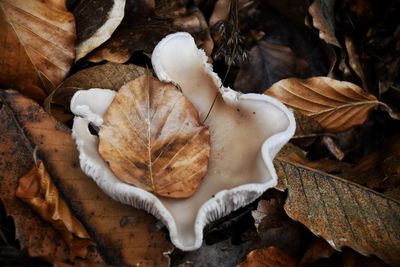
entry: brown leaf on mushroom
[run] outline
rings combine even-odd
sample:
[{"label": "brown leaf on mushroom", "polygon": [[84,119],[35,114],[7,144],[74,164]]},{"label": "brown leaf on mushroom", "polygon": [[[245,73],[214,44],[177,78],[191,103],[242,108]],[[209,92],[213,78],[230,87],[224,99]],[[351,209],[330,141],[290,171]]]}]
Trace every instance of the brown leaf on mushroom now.
[{"label": "brown leaf on mushroom", "polygon": [[74,57],[75,25],[73,15],[67,11],[65,0],[58,1],[56,0],[42,1],[30,0],[2,0],[0,4],[0,85],[10,87],[17,88],[23,93],[33,98],[41,100],[59,84],[67,74],[73,61]]},{"label": "brown leaf on mushroom", "polygon": [[210,148],[210,140],[208,128],[201,125],[198,112],[191,103],[175,86],[161,82],[147,74],[140,77],[124,85],[118,92],[104,116],[104,123],[99,132],[99,153],[108,164],[116,176],[125,182],[162,196],[176,198],[189,197],[194,193],[207,171]]}]

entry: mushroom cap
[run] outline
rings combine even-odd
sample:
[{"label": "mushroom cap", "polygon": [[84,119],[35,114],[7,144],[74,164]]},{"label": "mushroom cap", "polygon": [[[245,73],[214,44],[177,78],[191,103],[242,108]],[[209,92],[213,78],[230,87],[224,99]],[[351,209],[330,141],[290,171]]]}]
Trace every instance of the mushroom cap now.
[{"label": "mushroom cap", "polygon": [[[144,190],[122,182],[113,174],[98,152],[98,137],[91,134],[88,129],[89,122],[101,128],[103,115],[116,94],[96,89],[76,93],[71,102],[71,109],[75,114],[73,133],[80,155],[81,168],[89,176],[112,198],[123,203],[146,210],[162,221],[169,230],[172,243],[181,250],[195,250],[202,245],[204,226],[253,201],[265,191],[277,184],[277,176],[272,161],[276,154],[289,140],[295,132],[295,121],[292,113],[279,101],[269,96],[256,94],[241,94],[223,86],[219,78],[213,71],[203,51],[198,49],[191,35],[187,33],[180,32],[169,35],[161,40],[154,50],[152,57],[152,63],[156,74],[160,80],[172,82],[180,87],[183,93],[193,104],[199,112],[200,118],[210,130],[211,152],[208,171],[197,192],[189,198],[181,199],[170,199],[156,196]],[[96,101],[104,103],[97,106]]]}]

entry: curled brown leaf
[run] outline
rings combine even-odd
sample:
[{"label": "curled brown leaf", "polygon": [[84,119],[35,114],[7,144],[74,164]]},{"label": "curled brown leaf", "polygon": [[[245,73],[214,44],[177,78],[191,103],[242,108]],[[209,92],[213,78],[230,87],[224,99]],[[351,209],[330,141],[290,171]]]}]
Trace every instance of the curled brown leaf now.
[{"label": "curled brown leaf", "polygon": [[68,245],[70,250],[70,259],[77,257],[85,258],[88,252],[88,246],[93,244],[91,238],[83,226],[72,214],[69,208],[60,195],[45,167],[42,161],[38,161],[36,166],[33,167],[27,174],[20,178],[18,187],[16,191],[16,196],[33,208],[42,218],[52,224],[53,227],[58,230]]}]

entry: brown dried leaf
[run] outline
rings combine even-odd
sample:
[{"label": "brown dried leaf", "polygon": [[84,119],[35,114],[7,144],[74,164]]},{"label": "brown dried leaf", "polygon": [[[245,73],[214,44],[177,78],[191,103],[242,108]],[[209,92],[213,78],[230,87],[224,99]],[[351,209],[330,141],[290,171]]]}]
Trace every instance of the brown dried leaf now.
[{"label": "brown dried leaf", "polygon": [[306,147],[310,145],[315,142],[316,138],[324,135],[322,126],[314,119],[305,115],[298,111],[294,110],[294,114],[296,122],[296,130],[295,134],[292,138],[292,142],[297,145],[301,147]]},{"label": "brown dried leaf", "polygon": [[76,56],[76,61],[82,58],[110,38],[112,34],[121,22],[124,16],[125,0],[102,0],[98,1],[80,1],[80,2],[73,12],[75,18],[77,33]]},{"label": "brown dried leaf", "polygon": [[[119,203],[114,201],[104,194],[95,183],[80,170],[79,163],[79,157],[75,143],[71,137],[71,131],[60,123],[58,123],[35,102],[26,98],[14,91],[0,91],[0,98],[3,103],[3,113],[0,120],[0,129],[9,136],[8,141],[0,147],[18,158],[31,158],[33,151],[32,147],[38,146],[38,154],[45,164],[46,168],[60,192],[65,198],[73,213],[85,227],[96,243],[99,252],[107,263],[113,265],[133,265],[166,266],[168,262],[162,253],[173,249],[161,231],[151,228],[156,220],[147,213]],[[50,244],[54,246],[61,241],[57,241]],[[7,167],[2,167],[3,172]],[[16,149],[15,144],[19,145]],[[31,162],[28,166],[32,166]]]},{"label": "brown dried leaf", "polygon": [[39,161],[29,172],[20,178],[18,187],[16,191],[16,196],[34,209],[44,220],[48,222],[63,236],[64,240],[68,245],[70,250],[70,259],[72,260],[76,257],[86,258],[88,251],[88,246],[93,243],[89,235],[83,226],[71,213],[70,209],[60,195],[45,168],[42,161]]},{"label": "brown dried leaf", "polygon": [[289,46],[277,44],[266,41],[261,41],[259,44],[251,49],[249,55],[249,60],[245,62],[240,66],[240,70],[235,80],[234,87],[237,90],[245,93],[252,92],[262,92],[274,83],[282,79],[295,76],[305,78],[309,75],[311,71],[308,64],[304,59],[297,56]]},{"label": "brown dried leaf", "polygon": [[289,217],[304,224],[315,234],[324,238],[332,247],[339,248],[346,246],[350,247],[364,255],[374,254],[389,264],[398,265],[400,264],[400,217],[400,202],[356,184],[340,178],[308,167],[301,162],[293,161],[291,157],[286,155],[278,155],[274,163],[279,177],[278,189],[288,189],[288,197],[284,207]]},{"label": "brown dried leaf", "polygon": [[51,225],[46,222],[34,211],[21,201],[15,197],[15,191],[18,186],[18,181],[21,176],[28,172],[33,163],[32,148],[26,141],[21,128],[17,127],[18,124],[8,106],[2,102],[0,98],[0,171],[0,198],[5,208],[6,213],[13,218],[15,225],[15,237],[19,242],[20,248],[26,251],[32,257],[40,257],[45,258],[50,261],[63,261],[69,258],[69,254],[68,247],[60,235]]},{"label": "brown dried leaf", "polygon": [[0,5],[0,51],[0,85],[7,87],[12,87],[17,88],[23,93],[36,99],[44,99],[45,95],[58,86],[67,74],[73,61],[74,57],[75,26],[73,15],[67,11],[65,1],[53,0],[44,1],[34,0],[1,0]]},{"label": "brown dried leaf", "polygon": [[313,161],[308,159],[305,151],[294,145],[289,143],[284,146],[280,152],[280,156],[293,162],[297,162],[299,164],[328,173],[337,173],[346,172],[351,169],[351,165],[347,163],[328,159],[329,158],[324,158],[317,160]]},{"label": "brown dried leaf", "polygon": [[[239,220],[234,224],[238,225],[232,229],[222,229],[222,234],[227,236],[225,241],[215,242],[215,237],[211,239],[210,245],[207,241],[198,250],[187,252],[180,256],[178,253],[171,255],[171,266],[235,266],[244,260],[247,254],[253,250],[272,246],[276,246],[282,248],[291,255],[296,256],[301,256],[307,243],[306,237],[309,237],[309,233],[305,230],[304,226],[297,222],[291,220],[285,221],[281,227],[266,229],[258,234],[251,231],[246,231],[246,223],[243,224],[243,220]],[[242,241],[238,243],[234,239],[239,239]],[[219,236],[218,240],[222,239]]]},{"label": "brown dried leaf", "polygon": [[320,38],[324,40],[328,43],[336,46],[341,47],[335,35],[335,0],[315,0],[309,8],[309,12],[312,17],[313,22],[313,26],[319,30],[319,34]]},{"label": "brown dried leaf", "polygon": [[[132,64],[127,65],[114,63],[107,63],[102,65],[96,66],[82,70],[69,77],[53,91],[53,93],[46,98],[45,103],[46,110],[51,113],[53,112],[52,103],[62,107],[66,111],[64,112],[70,111],[70,100],[77,90],[84,90],[92,88],[103,88],[117,91],[123,85],[129,81],[134,79],[144,74],[145,69]],[[62,117],[56,116],[57,120]]]},{"label": "brown dried leaf", "polygon": [[268,200],[260,200],[257,206],[257,210],[253,210],[251,214],[254,219],[256,228],[259,233],[264,231],[267,229],[281,226],[284,218],[285,214],[282,208],[282,203],[278,203],[276,199]]},{"label": "brown dried leaf", "polygon": [[88,60],[92,62],[100,62],[105,60],[117,63],[126,63],[135,51],[143,51],[146,53],[151,54],[156,44],[164,37],[172,32],[181,31],[189,32],[195,36],[197,44],[204,48],[206,52],[211,53],[212,49],[209,43],[211,38],[207,30],[208,26],[201,11],[196,9],[191,11],[187,10],[185,4],[182,0],[157,0],[155,7],[142,8],[148,4],[141,1],[128,1],[125,8],[125,14],[129,14],[129,16],[125,16],[121,24],[107,41],[88,55]]},{"label": "brown dried leaf", "polygon": [[302,259],[300,263],[300,266],[309,266],[310,264],[322,259],[331,257],[336,251],[336,250],[329,245],[324,239],[320,238],[314,240],[312,244],[309,246]]},{"label": "brown dried leaf", "polygon": [[338,81],[327,77],[315,77],[303,80],[294,78],[282,80],[272,85],[265,93],[266,94],[277,98],[290,107],[300,112],[317,120],[327,131],[334,132],[344,131],[356,125],[362,124],[366,119],[370,110],[381,103],[372,95],[367,93],[356,85],[349,82]]},{"label": "brown dried leaf", "polygon": [[215,25],[217,22],[225,20],[228,18],[230,9],[231,1],[229,0],[219,0],[215,3],[214,8],[209,20],[209,24],[211,27]]},{"label": "brown dried leaf", "polygon": [[267,248],[259,249],[254,250],[249,253],[245,261],[237,265],[237,267],[293,267],[297,265],[297,261],[277,248],[272,246]]},{"label": "brown dried leaf", "polygon": [[175,86],[161,82],[148,75],[144,75],[125,85],[120,89],[104,116],[104,123],[99,132],[99,153],[109,165],[114,174],[125,182],[161,196],[176,198],[189,197],[194,193],[207,171],[210,152],[210,144],[208,127],[201,126],[198,112],[194,107]]}]

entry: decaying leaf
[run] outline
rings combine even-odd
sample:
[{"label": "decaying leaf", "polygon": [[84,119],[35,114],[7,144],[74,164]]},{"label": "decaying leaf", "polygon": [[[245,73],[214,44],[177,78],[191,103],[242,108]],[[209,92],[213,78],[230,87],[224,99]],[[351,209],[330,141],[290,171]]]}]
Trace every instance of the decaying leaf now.
[{"label": "decaying leaf", "polygon": [[209,130],[200,124],[198,112],[191,103],[175,86],[161,82],[148,75],[144,75],[122,86],[104,116],[104,123],[99,132],[99,153],[108,164],[116,176],[124,181],[161,196],[176,198],[189,197],[194,193],[207,171],[210,149]]},{"label": "decaying leaf", "polygon": [[295,117],[296,123],[296,130],[295,134],[292,139],[292,142],[297,145],[301,147],[306,147],[312,144],[316,139],[316,137],[322,136],[324,135],[322,126],[314,119],[305,115],[302,113],[295,110],[293,112]]},{"label": "decaying leaf", "polygon": [[309,12],[312,17],[313,22],[313,26],[319,30],[319,34],[320,38],[324,40],[328,43],[336,46],[341,47],[335,35],[335,5],[336,1],[332,0],[315,0],[309,8]]},{"label": "decaying leaf", "polygon": [[267,247],[269,248],[258,249],[251,251],[247,256],[246,260],[238,265],[238,267],[292,267],[296,266],[297,261],[279,249],[275,247]]},{"label": "decaying leaf", "polygon": [[217,22],[225,20],[228,18],[230,9],[231,1],[229,0],[219,0],[217,1],[216,2],[213,11],[210,17],[209,22],[210,26],[214,26]]},{"label": "decaying leaf", "polygon": [[277,188],[282,190],[287,189],[289,194],[284,207],[289,217],[304,224],[315,234],[324,238],[333,247],[339,249],[344,246],[350,247],[364,255],[375,255],[391,265],[400,265],[400,223],[400,203],[379,193],[340,178],[308,167],[291,159],[291,157],[278,155],[274,163],[280,180]]},{"label": "decaying leaf", "polygon": [[153,50],[156,44],[164,37],[170,33],[178,31],[185,31],[197,35],[196,40],[203,44],[206,52],[211,53],[212,49],[209,43],[212,40],[207,30],[208,26],[200,10],[193,10],[189,11],[182,0],[160,0],[156,1],[128,1],[125,8],[125,14],[130,14],[125,16],[121,24],[107,41],[88,55],[88,60],[94,62],[99,62],[106,60],[111,62],[122,63],[127,62],[133,53],[137,51],[143,51],[150,54]]},{"label": "decaying leaf", "polygon": [[260,200],[258,203],[257,210],[252,211],[252,216],[254,219],[257,232],[261,232],[267,229],[281,226],[283,219],[285,216],[284,212],[282,208],[282,204],[277,202],[274,198],[270,200]]},{"label": "decaying leaf", "polygon": [[54,90],[52,94],[47,97],[45,101],[45,107],[47,111],[52,112],[52,103],[62,107],[65,111],[69,111],[70,107],[70,101],[75,92],[79,90],[84,90],[92,88],[104,88],[117,91],[120,87],[129,81],[138,77],[144,73],[145,69],[132,64],[127,65],[114,63],[107,63],[102,65],[91,67],[78,72],[67,79]]},{"label": "decaying leaf", "polygon": [[[225,240],[209,245],[204,244],[198,250],[185,253],[183,257],[179,257],[175,258],[172,254],[171,261],[171,266],[235,266],[244,260],[247,254],[256,249],[273,246],[284,248],[287,253],[294,257],[301,257],[304,249],[306,236],[308,238],[309,236],[305,234],[304,227],[299,223],[292,221],[285,221],[281,227],[268,229],[256,235],[256,238],[248,240],[244,240],[238,244],[231,239],[231,235]],[[243,231],[243,223],[240,223],[242,227],[238,227],[239,231]],[[238,231],[234,231],[234,235],[239,235]]]},{"label": "decaying leaf", "polygon": [[301,266],[306,266],[311,264],[320,259],[327,258],[328,258],[333,255],[336,251],[336,250],[329,245],[325,240],[321,238],[316,238],[311,244],[308,248],[303,257],[300,263]]},{"label": "decaying leaf", "polygon": [[372,95],[367,93],[356,85],[349,82],[340,81],[325,77],[315,77],[303,80],[294,78],[284,79],[272,85],[265,93],[266,94],[277,98],[288,106],[313,118],[319,122],[327,131],[334,132],[344,131],[356,125],[362,124],[366,120],[369,111],[381,103]]},{"label": "decaying leaf", "polygon": [[[14,91],[7,90],[0,92],[0,98],[3,103],[3,113],[0,120],[0,129],[9,136],[8,143],[4,143],[1,147],[16,156],[18,160],[15,166],[27,166],[20,163],[19,158],[32,158],[33,147],[38,145],[38,154],[45,164],[47,170],[60,192],[65,198],[73,213],[85,227],[95,242],[97,249],[106,263],[113,265],[146,265],[163,266],[167,265],[167,258],[163,257],[163,252],[171,250],[172,246],[165,238],[164,233],[152,227],[156,220],[145,212],[126,206],[114,201],[104,194],[95,183],[80,170],[78,155],[70,130],[56,121],[37,104]],[[55,241],[52,246],[63,241],[60,237],[60,241]],[[7,190],[14,187],[10,185]],[[32,166],[31,162],[28,166]]]},{"label": "decaying leaf", "polygon": [[16,191],[16,196],[34,209],[41,217],[52,225],[55,229],[59,231],[68,245],[70,250],[70,259],[72,260],[76,257],[86,258],[88,251],[88,246],[92,244],[91,238],[83,226],[71,213],[70,209],[60,195],[46,170],[42,161],[40,161],[26,174],[20,178],[18,187]]},{"label": "decaying leaf", "polygon": [[75,18],[77,31],[76,61],[80,59],[109,39],[117,27],[121,22],[124,16],[125,0],[103,0],[97,1],[83,0],[78,4],[73,13]]},{"label": "decaying leaf", "polygon": [[249,60],[245,62],[241,65],[240,70],[235,80],[234,87],[237,90],[245,93],[252,92],[262,92],[274,83],[282,79],[295,76],[306,78],[310,73],[309,66],[305,60],[297,56],[291,48],[285,45],[276,44],[266,41],[261,41],[259,44],[251,49],[249,55]]},{"label": "decaying leaf", "polygon": [[307,153],[300,148],[290,143],[289,143],[284,146],[280,152],[280,156],[285,159],[302,165],[328,173],[335,173],[348,172],[349,169],[351,169],[351,165],[347,163],[328,159],[329,158],[324,158],[317,160],[309,160],[306,155]]},{"label": "decaying leaf", "polygon": [[16,88],[28,96],[41,100],[62,81],[67,74],[73,61],[74,57],[75,26],[73,15],[67,11],[66,7],[65,0],[50,0],[46,1],[32,0],[0,0],[0,7],[0,85],[7,87],[11,87]]},{"label": "decaying leaf", "polygon": [[0,99],[0,144],[0,198],[4,206],[7,215],[12,217],[15,225],[15,237],[18,241],[21,249],[25,251],[31,256],[44,258],[50,261],[63,261],[69,259],[69,254],[68,247],[58,232],[49,224],[42,219],[39,215],[23,202],[16,198],[15,191],[18,186],[18,179],[23,175],[27,173],[33,164],[33,151],[30,145],[26,141],[21,128],[17,127],[17,122],[8,106]]}]

